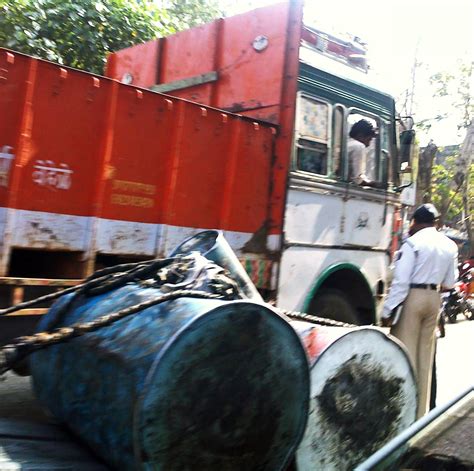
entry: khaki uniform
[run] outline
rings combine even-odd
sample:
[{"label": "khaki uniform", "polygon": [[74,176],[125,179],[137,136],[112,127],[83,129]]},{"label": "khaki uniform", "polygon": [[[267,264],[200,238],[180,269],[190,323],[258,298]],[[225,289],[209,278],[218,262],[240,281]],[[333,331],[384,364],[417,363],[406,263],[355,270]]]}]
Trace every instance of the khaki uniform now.
[{"label": "khaki uniform", "polygon": [[435,332],[440,309],[440,300],[439,287],[452,288],[457,278],[457,261],[458,251],[455,243],[432,227],[428,227],[420,230],[406,241],[402,247],[395,265],[394,277],[391,288],[383,309],[382,317],[389,317],[394,309],[403,302],[403,307],[399,319],[391,329],[391,334],[398,338],[405,345],[417,376],[419,399],[417,418],[424,415],[429,410],[430,384],[435,342]]}]

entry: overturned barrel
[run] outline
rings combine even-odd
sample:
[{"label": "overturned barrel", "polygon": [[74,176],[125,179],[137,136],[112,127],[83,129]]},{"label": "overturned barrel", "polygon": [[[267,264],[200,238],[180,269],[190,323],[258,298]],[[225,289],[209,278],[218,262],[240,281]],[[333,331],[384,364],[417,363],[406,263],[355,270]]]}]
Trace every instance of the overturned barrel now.
[{"label": "overturned barrel", "polygon": [[197,252],[218,265],[226,269],[237,283],[241,291],[246,297],[255,301],[263,302],[262,298],[235,254],[221,232],[216,230],[201,231],[185,240],[172,252],[171,256],[175,256],[179,254],[189,254],[193,252]]},{"label": "overturned barrel", "polygon": [[[307,361],[301,341],[288,323],[264,305],[242,300],[227,301],[184,297],[156,305],[94,332],[35,352],[30,360],[35,392],[42,403],[100,456],[115,469],[128,470],[261,470],[281,470],[294,453],[303,434],[308,411],[309,381]],[[39,325],[40,330],[94,320],[100,316],[149,300],[163,293],[159,290],[132,283],[104,294],[91,297],[63,298],[54,305]]]},{"label": "overturned barrel", "polygon": [[322,326],[298,321],[291,322],[305,344],[310,366],[311,385],[309,418],[305,434],[297,452],[297,471],[311,471],[315,470],[336,471],[351,470],[415,421],[417,403],[417,391],[414,373],[406,352],[398,341],[375,328],[351,328]]}]

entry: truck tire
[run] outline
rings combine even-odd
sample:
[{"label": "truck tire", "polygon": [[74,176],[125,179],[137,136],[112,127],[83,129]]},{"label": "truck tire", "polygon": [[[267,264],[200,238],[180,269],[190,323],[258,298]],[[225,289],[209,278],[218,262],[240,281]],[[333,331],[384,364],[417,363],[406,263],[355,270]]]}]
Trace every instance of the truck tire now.
[{"label": "truck tire", "polygon": [[342,322],[359,325],[360,322],[356,308],[351,303],[345,294],[341,290],[335,289],[322,289],[316,296],[316,297],[311,304],[311,311],[314,315],[335,320]]}]

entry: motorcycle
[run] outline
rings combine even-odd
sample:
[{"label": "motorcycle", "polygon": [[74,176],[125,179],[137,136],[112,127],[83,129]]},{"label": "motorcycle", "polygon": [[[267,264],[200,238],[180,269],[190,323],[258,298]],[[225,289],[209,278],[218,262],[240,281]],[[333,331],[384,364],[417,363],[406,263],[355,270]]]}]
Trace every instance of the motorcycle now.
[{"label": "motorcycle", "polygon": [[469,320],[474,320],[474,293],[473,289],[474,283],[474,269],[471,269],[463,278],[465,279],[463,291],[465,301],[466,305],[466,308],[464,312],[465,317]]},{"label": "motorcycle", "polygon": [[442,294],[442,315],[444,314],[450,323],[456,323],[458,314],[463,314],[467,320],[474,320],[474,300],[470,292],[470,288],[472,280],[472,271],[470,270],[463,274],[452,290]]}]

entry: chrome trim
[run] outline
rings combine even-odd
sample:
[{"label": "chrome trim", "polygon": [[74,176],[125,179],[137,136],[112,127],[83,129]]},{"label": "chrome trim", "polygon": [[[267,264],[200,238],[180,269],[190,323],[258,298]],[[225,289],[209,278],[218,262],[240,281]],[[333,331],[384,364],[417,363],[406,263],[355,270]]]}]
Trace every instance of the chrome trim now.
[{"label": "chrome trim", "polygon": [[284,250],[288,248],[295,247],[305,248],[324,249],[340,250],[353,251],[359,251],[374,252],[383,253],[388,255],[389,250],[388,248],[353,245],[330,245],[311,243],[295,241],[285,241],[283,245]]}]

